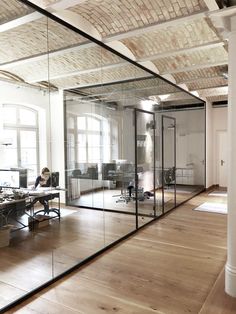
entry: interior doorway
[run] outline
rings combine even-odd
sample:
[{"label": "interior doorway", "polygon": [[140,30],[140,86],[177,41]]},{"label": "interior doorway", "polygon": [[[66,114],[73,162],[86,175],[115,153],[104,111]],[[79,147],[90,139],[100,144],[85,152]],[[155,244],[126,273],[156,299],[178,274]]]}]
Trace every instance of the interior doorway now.
[{"label": "interior doorway", "polygon": [[168,211],[176,207],[176,119],[173,117],[162,115],[162,174],[162,201],[163,213]]},{"label": "interior doorway", "polygon": [[225,130],[219,130],[221,131],[217,131],[216,137],[217,145],[217,155],[216,153],[217,159],[217,183],[218,183],[220,187],[222,187],[226,188],[227,186],[227,131]]}]

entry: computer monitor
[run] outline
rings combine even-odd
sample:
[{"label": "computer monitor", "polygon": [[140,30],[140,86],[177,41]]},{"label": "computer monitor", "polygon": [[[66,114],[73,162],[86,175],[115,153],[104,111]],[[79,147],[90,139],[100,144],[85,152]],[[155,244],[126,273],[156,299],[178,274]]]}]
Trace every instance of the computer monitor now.
[{"label": "computer monitor", "polygon": [[112,181],[116,180],[114,176],[115,176],[116,170],[116,164],[114,163],[103,163],[102,166],[102,180],[107,180]]},{"label": "computer monitor", "polygon": [[51,185],[52,187],[56,187],[59,186],[59,172],[52,172],[51,175]]},{"label": "computer monitor", "polygon": [[0,169],[0,188],[20,188],[20,172],[17,170],[12,170]]},{"label": "computer monitor", "polygon": [[28,186],[28,170],[24,168],[10,168],[10,170],[12,170],[19,171],[20,175],[20,188],[27,188]]}]

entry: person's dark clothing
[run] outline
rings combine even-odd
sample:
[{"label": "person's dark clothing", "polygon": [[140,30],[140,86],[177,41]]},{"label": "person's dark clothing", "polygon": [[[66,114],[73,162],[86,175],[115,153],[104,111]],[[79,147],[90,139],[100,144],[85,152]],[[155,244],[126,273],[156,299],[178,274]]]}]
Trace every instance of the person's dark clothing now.
[{"label": "person's dark clothing", "polygon": [[[36,179],[35,183],[35,187],[36,189],[39,184],[41,185],[39,186],[44,187],[50,187],[51,185],[51,175],[48,179],[44,184],[41,184],[39,183],[44,180],[41,176],[40,174]],[[51,198],[50,194],[49,196],[44,198],[43,200],[39,200],[39,201],[44,207],[44,209],[45,213],[49,214],[49,204],[48,202]]]},{"label": "person's dark clothing", "polygon": [[39,175],[36,179],[35,183],[35,187],[36,189],[39,184],[40,184],[41,187],[50,187],[51,185],[51,175],[49,178],[46,182],[46,183],[42,185],[41,186],[40,181],[43,181],[43,179],[41,175]]}]

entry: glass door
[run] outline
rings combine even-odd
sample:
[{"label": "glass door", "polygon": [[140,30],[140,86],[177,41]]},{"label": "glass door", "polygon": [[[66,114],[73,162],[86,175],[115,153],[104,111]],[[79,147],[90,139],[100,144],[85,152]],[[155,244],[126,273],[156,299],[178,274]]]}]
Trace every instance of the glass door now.
[{"label": "glass door", "polygon": [[135,112],[135,181],[134,188],[136,204],[136,226],[139,227],[144,224],[151,220],[156,216],[155,175],[155,140],[155,117],[154,113],[138,109],[136,109]]},{"label": "glass door", "polygon": [[176,119],[172,117],[168,116],[162,115],[162,207],[163,213],[164,213],[176,207]]}]

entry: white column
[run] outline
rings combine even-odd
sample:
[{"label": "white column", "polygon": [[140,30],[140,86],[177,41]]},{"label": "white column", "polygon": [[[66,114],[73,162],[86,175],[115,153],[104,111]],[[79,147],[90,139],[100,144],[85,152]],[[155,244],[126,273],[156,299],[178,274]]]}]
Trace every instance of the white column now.
[{"label": "white column", "polygon": [[225,289],[226,293],[233,297],[236,297],[236,65],[235,61],[236,53],[236,16],[230,17],[231,26],[231,30],[229,36],[229,84],[228,107],[228,154],[229,158],[228,169],[228,230],[227,249],[228,253],[227,257],[227,261],[225,269]]}]

